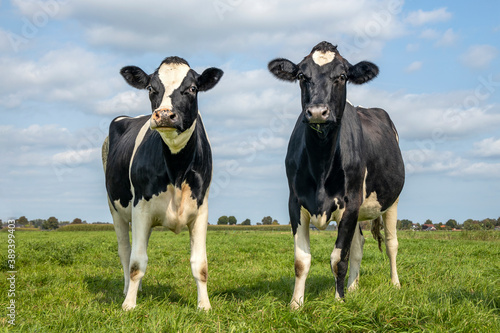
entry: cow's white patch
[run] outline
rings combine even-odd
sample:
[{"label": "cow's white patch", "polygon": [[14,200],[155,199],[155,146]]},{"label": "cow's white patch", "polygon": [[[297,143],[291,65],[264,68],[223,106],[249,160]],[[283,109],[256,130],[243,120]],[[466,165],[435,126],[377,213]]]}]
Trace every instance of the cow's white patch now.
[{"label": "cow's white patch", "polygon": [[345,210],[345,207],[340,209],[339,206],[338,199],[336,198],[334,199],[336,206],[337,204],[337,208],[332,214],[330,220],[333,221],[340,222],[340,221],[342,218],[343,214]]},{"label": "cow's white patch", "polygon": [[196,220],[192,224],[188,224],[189,230],[190,231],[191,255],[190,260],[192,272],[197,286],[198,296],[198,309],[209,310],[211,307],[207,290],[208,268],[206,249],[206,238],[208,219],[208,195],[209,191],[207,189],[203,202],[198,209]]},{"label": "cow's white patch", "polygon": [[139,118],[144,116],[146,115],[141,115],[133,117],[126,116],[122,116],[118,117],[115,119],[114,118],[114,122],[118,122],[125,119],[134,119]]},{"label": "cow's white patch", "polygon": [[382,207],[378,201],[377,194],[376,192],[372,192],[364,201],[360,208],[359,213],[358,221],[371,220],[375,219],[383,213],[381,210]]},{"label": "cow's white patch", "polygon": [[132,197],[133,195],[134,197],[135,193],[134,187],[131,180],[131,174],[132,164],[134,160],[135,155],[138,148],[144,139],[146,133],[149,127],[150,121],[151,120],[147,119],[141,128],[136,138],[133,151],[131,157],[129,167],[129,176],[131,187]]},{"label": "cow's white patch", "polygon": [[114,207],[114,209],[108,197],[108,202],[112,216],[114,213],[112,212],[115,212],[118,216],[120,218],[125,221],[131,221],[131,209],[132,205],[130,203],[125,207],[121,206],[120,200],[117,200],[113,201]]},{"label": "cow's white patch", "polygon": [[331,62],[335,57],[335,52],[330,51],[324,52],[319,51],[315,51],[312,56],[313,61],[317,64],[317,65],[322,66]]},{"label": "cow's white patch", "polygon": [[340,262],[341,258],[341,249],[339,248],[334,248],[334,249],[331,254],[331,269],[336,279],[338,275],[338,271],[337,264]]},{"label": "cow's white patch", "polygon": [[309,224],[310,214],[305,208],[301,207],[300,216],[300,224],[294,237],[294,250],[295,282],[294,291],[290,305],[293,310],[297,309],[302,305],[304,301],[305,283],[311,264],[310,240],[309,235]]},{"label": "cow's white patch", "polygon": [[165,91],[160,106],[156,109],[167,109],[172,110],[172,105],[171,97],[172,92],[180,86],[183,80],[189,71],[190,67],[184,64],[171,64],[162,64],[158,70],[158,76],[164,87]]},{"label": "cow's white patch", "polygon": [[178,233],[189,223],[193,221],[197,217],[198,211],[197,201],[191,197],[191,187],[186,182],[182,182],[181,188],[176,187],[171,184],[168,185],[166,191],[154,196],[149,200],[140,200],[136,206],[132,209],[146,212],[152,220],[152,226],[164,226],[176,233]]},{"label": "cow's white patch", "polygon": [[328,225],[331,221],[335,221],[339,222],[341,219],[345,210],[345,207],[341,209],[339,208],[338,199],[335,197],[334,201],[338,208],[328,217],[325,211],[321,215],[319,214],[311,215],[309,211],[301,205],[301,220],[307,218],[314,226],[320,230],[325,230]]},{"label": "cow's white patch", "polygon": [[160,135],[165,143],[169,148],[172,154],[176,154],[184,148],[188,142],[192,135],[196,127],[197,121],[195,120],[191,126],[191,127],[184,131],[180,133],[174,128],[157,128],[155,129]]},{"label": "cow's white patch", "polygon": [[360,268],[363,254],[364,238],[359,228],[359,221],[357,224],[351,244],[349,258],[349,277],[347,287],[348,291],[352,291],[356,290],[358,285],[359,279]]},{"label": "cow's white patch", "polygon": [[363,184],[363,197],[364,201],[360,207],[358,221],[371,220],[375,219],[383,213],[381,210],[382,207],[378,201],[377,194],[376,192],[371,192],[369,196],[367,196],[366,181],[368,173],[367,169],[365,169],[365,174]]}]

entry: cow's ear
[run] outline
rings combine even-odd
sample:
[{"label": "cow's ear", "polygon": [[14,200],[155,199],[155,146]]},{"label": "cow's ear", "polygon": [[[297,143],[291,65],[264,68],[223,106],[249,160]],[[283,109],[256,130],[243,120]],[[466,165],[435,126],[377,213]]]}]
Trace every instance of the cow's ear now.
[{"label": "cow's ear", "polygon": [[197,85],[198,91],[206,91],[212,89],[219,81],[223,75],[223,71],[217,68],[212,67],[205,70],[197,79]]},{"label": "cow's ear", "polygon": [[355,84],[362,84],[371,80],[377,76],[379,72],[378,67],[373,63],[366,61],[362,61],[354,65],[349,64],[348,79],[351,82]]},{"label": "cow's ear", "polygon": [[271,73],[277,78],[281,80],[289,81],[293,82],[297,80],[297,74],[299,70],[298,66],[292,62],[286,59],[279,58],[274,60],[273,60],[268,64],[268,68]]},{"label": "cow's ear", "polygon": [[144,72],[141,68],[134,66],[127,66],[120,69],[120,73],[128,84],[138,89],[145,89],[148,85],[150,80],[150,76]]}]

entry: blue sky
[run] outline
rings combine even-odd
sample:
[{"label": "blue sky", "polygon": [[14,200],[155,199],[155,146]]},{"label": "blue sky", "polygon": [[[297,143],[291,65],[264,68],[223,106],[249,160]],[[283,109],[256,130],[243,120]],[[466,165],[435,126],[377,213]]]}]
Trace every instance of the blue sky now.
[{"label": "blue sky", "polygon": [[355,105],[382,107],[387,110],[398,128],[407,172],[406,184],[400,199],[399,216],[421,223],[427,219],[440,223],[452,218],[459,220],[500,217],[500,39],[499,2],[493,1],[376,1],[219,0],[157,1],[126,2],[117,0],[57,1],[0,0],[0,173],[0,219],[25,215],[30,219],[54,216],[62,220],[112,221],[107,204],[100,155],[100,147],[111,119],[122,114],[134,116],[151,112],[146,92],[130,88],[119,75],[119,68],[134,64],[151,73],[166,56],[177,55],[185,58],[199,72],[208,67],[218,67],[226,71],[223,79],[213,90],[199,95],[200,108],[213,149],[214,176],[209,203],[209,221],[214,224],[220,215],[235,215],[239,222],[249,217],[254,225],[268,214],[283,224],[288,223],[287,203],[288,193],[284,164],[287,142],[300,111],[299,89],[297,85],[275,80],[266,70],[267,61],[282,56],[298,63],[319,41],[331,41],[352,64],[365,59],[375,62],[381,69],[379,77],[363,86],[348,86],[348,98]]}]

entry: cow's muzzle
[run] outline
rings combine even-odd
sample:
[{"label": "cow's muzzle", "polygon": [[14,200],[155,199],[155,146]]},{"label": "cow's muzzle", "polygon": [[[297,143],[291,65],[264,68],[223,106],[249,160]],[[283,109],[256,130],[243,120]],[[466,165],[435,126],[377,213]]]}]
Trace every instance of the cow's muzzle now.
[{"label": "cow's muzzle", "polygon": [[170,109],[162,108],[164,109],[158,109],[153,112],[151,119],[151,127],[152,129],[165,127],[168,128],[174,128],[178,124],[179,116],[174,112]]},{"label": "cow's muzzle", "polygon": [[312,105],[305,108],[305,120],[310,123],[315,124],[321,124],[325,123],[330,120],[330,116],[331,112],[329,107],[326,105]]}]

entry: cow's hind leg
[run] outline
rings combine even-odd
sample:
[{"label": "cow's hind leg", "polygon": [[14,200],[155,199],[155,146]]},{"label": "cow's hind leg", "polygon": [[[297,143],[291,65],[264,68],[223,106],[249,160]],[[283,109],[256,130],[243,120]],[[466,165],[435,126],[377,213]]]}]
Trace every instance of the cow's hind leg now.
[{"label": "cow's hind leg", "polygon": [[294,236],[295,280],[295,285],[292,299],[290,305],[292,309],[298,309],[303,304],[304,300],[305,284],[311,264],[309,229],[310,217],[308,213],[301,211],[300,218],[300,223]]},{"label": "cow's hind leg", "polygon": [[349,291],[353,291],[357,288],[359,280],[359,275],[360,269],[363,253],[363,248],[365,240],[361,230],[361,227],[358,221],[358,223],[353,238],[351,245],[349,257],[349,275],[347,287]]},{"label": "cow's hind leg", "polygon": [[151,222],[148,217],[137,214],[139,216],[133,216],[132,221],[132,249],[130,258],[129,273],[129,280],[130,278],[129,286],[126,297],[122,305],[122,308],[127,311],[135,308],[136,304],[137,294],[141,280],[145,273],[148,261],[147,250],[147,245],[151,227]]},{"label": "cow's hind leg", "polygon": [[128,290],[129,282],[129,265],[130,261],[131,249],[129,234],[129,222],[124,220],[116,213],[112,214],[113,218],[113,223],[118,243],[118,252],[121,263],[123,268],[124,278],[124,288],[123,292],[125,296]]},{"label": "cow's hind leg", "polygon": [[197,292],[198,296],[197,301],[197,305],[198,309],[207,310],[211,309],[211,305],[208,296],[207,288],[208,270],[206,247],[206,239],[208,220],[207,198],[205,198],[205,202],[200,208],[198,216],[194,222],[188,225],[190,234],[191,255],[190,260],[192,272],[194,278],[197,286]]},{"label": "cow's hind leg", "polygon": [[396,263],[396,259],[398,250],[397,229],[397,211],[398,199],[383,215],[386,250],[388,256],[390,261],[391,275],[391,280],[393,285],[399,288],[400,284],[397,271]]}]

